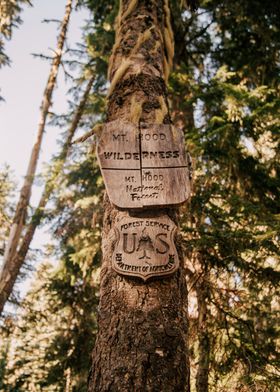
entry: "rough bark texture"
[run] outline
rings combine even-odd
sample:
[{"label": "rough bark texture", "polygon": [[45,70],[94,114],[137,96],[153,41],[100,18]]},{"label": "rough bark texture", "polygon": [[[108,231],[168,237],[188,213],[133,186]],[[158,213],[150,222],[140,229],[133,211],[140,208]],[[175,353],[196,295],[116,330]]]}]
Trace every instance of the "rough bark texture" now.
[{"label": "rough bark texture", "polygon": [[[182,252],[180,248],[180,237],[177,236],[176,243],[181,263],[179,271],[167,278],[150,280],[145,283],[139,279],[122,277],[112,270],[111,262],[115,239],[114,228],[115,222],[130,212],[117,210],[110,202],[106,196],[104,202],[103,257],[101,277],[99,317],[99,330],[93,356],[92,368],[89,378],[88,392],[108,391],[137,392],[151,391],[180,392],[189,391],[189,371],[187,351],[187,343],[186,286]],[[170,123],[165,80],[172,62],[173,48],[168,1],[159,0],[122,1],[119,16],[119,23],[116,35],[116,42],[110,62],[109,75],[111,83],[108,100],[108,122],[119,119],[125,122],[133,122],[141,126],[141,122],[156,123]],[[134,216],[152,216],[168,214],[177,225],[176,209],[165,209],[134,212]]]},{"label": "rough bark texture", "polygon": [[208,314],[207,303],[208,293],[207,272],[203,271],[203,275],[196,285],[197,300],[198,306],[198,333],[199,347],[198,345],[199,357],[198,368],[196,376],[196,392],[208,392],[208,379],[209,375],[210,355],[210,340],[207,327],[207,318]]}]

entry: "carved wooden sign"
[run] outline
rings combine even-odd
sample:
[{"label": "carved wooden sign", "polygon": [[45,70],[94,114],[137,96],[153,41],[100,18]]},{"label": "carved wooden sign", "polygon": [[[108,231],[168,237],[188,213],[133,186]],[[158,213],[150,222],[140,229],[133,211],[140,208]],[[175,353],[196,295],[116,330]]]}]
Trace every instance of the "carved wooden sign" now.
[{"label": "carved wooden sign", "polygon": [[182,131],[170,125],[158,125],[142,124],[140,129],[134,124],[115,121],[104,125],[103,131],[97,147],[97,153],[106,188],[110,199],[115,205],[121,208],[140,208],[152,206],[161,206],[181,204],[188,199],[190,192],[189,164],[185,150]]},{"label": "carved wooden sign", "polygon": [[117,237],[115,248],[113,255],[113,267],[115,271],[121,274],[129,276],[136,276],[141,278],[146,281],[149,278],[155,276],[164,276],[169,275],[177,270],[179,266],[179,260],[176,248],[174,242],[174,235],[177,228],[168,216],[162,216],[157,218],[148,218],[126,217],[119,221],[115,229]]}]

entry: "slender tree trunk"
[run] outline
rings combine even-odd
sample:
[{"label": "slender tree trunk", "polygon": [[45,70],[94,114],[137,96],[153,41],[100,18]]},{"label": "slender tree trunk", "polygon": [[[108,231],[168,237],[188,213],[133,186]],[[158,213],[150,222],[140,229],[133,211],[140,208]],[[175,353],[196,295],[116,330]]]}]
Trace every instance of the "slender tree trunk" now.
[{"label": "slender tree trunk", "polygon": [[71,372],[71,368],[67,368],[65,372],[66,382],[65,388],[65,392],[71,392],[72,390],[72,381]]},{"label": "slender tree trunk", "polygon": [[209,291],[208,288],[207,276],[207,272],[203,271],[203,275],[196,285],[196,289],[198,306],[198,335],[199,347],[198,345],[199,359],[198,368],[196,376],[196,392],[208,392],[209,388],[208,387],[209,367],[210,363],[210,341],[209,334],[207,326],[207,315],[208,317],[207,300]]},{"label": "slender tree trunk", "polygon": [[[14,255],[15,255],[24,224],[31,195],[31,190],[39,156],[46,120],[51,103],[52,94],[55,86],[59,66],[61,62],[62,52],[65,40],[71,12],[72,8],[72,0],[68,0],[64,17],[62,24],[55,56],[52,65],[50,73],[44,93],[43,100],[41,106],[41,114],[38,128],[36,141],[33,147],[31,154],[27,171],[20,195],[8,240],[4,255],[4,270]],[[0,293],[2,290],[2,285],[0,285]],[[5,279],[2,275],[1,280]]]},{"label": "slender tree trunk", "polygon": [[[101,277],[99,317],[99,330],[93,354],[92,369],[89,377],[88,392],[108,391],[137,392],[151,391],[180,392],[189,391],[189,370],[186,339],[187,331],[187,322],[186,309],[187,305],[185,276],[179,236],[175,239],[180,259],[180,269],[170,277],[162,279],[154,279],[144,283],[136,278],[123,277],[113,271],[111,262],[115,239],[114,229],[116,222],[129,213],[115,208],[105,195],[104,207],[105,211],[103,233],[103,257]],[[119,24],[116,34],[116,41],[110,61],[109,72],[111,83],[108,100],[107,122],[117,120],[139,124],[144,123],[170,123],[165,82],[172,63],[173,51],[173,37],[171,29],[168,0],[122,0],[119,14]],[[154,217],[168,214],[177,225],[177,209],[166,208],[159,210],[151,209],[134,215]]]},{"label": "slender tree trunk", "polygon": [[60,173],[67,158],[75,132],[77,128],[82,115],[91,89],[94,81],[94,75],[88,82],[88,83],[81,100],[76,110],[71,124],[69,128],[66,140],[63,145],[61,152],[54,164],[51,170],[50,175],[46,183],[39,202],[34,214],[30,222],[27,226],[19,248],[12,258],[4,265],[0,279],[0,314],[2,313],[5,303],[12,292],[17,276],[24,261],[37,227],[40,223],[44,213],[46,205],[56,185],[56,181]]},{"label": "slender tree trunk", "polygon": [[[210,355],[211,351],[211,337],[209,329],[209,311],[207,303],[209,299],[210,292],[209,285],[209,270],[203,260],[203,254],[198,251],[192,250],[187,252],[186,264],[186,268],[189,284],[189,304],[192,305],[197,302],[197,316],[189,314],[195,321],[193,322],[195,326],[194,328],[193,334],[198,342],[198,364],[197,360],[192,364],[196,369],[196,375],[191,377],[195,379],[196,392],[208,392],[209,388]],[[186,240],[191,240],[191,235],[189,234]],[[194,216],[192,221],[195,221]]]}]

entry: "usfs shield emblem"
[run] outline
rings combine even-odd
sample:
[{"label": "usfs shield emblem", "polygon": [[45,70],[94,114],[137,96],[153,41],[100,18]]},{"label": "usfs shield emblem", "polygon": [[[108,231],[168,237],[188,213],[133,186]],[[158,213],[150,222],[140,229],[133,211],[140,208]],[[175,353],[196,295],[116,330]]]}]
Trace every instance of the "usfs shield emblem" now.
[{"label": "usfs shield emblem", "polygon": [[168,216],[163,216],[156,218],[148,218],[126,217],[119,221],[115,227],[117,239],[113,256],[113,269],[120,274],[139,277],[146,281],[149,277],[170,275],[178,269],[179,265],[179,260],[176,248],[174,242],[174,236],[176,229],[175,225]]}]

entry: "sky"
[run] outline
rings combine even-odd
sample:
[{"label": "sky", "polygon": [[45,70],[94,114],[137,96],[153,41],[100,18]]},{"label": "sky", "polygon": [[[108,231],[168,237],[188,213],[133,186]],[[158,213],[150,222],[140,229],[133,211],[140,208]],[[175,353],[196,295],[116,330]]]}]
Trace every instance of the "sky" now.
[{"label": "sky", "polygon": [[[11,60],[11,67],[6,66],[0,69],[0,83],[1,95],[6,101],[0,103],[0,169],[5,164],[9,165],[13,172],[13,176],[17,183],[18,189],[21,187],[27,167],[30,154],[36,135],[39,117],[39,109],[51,65],[46,61],[33,57],[32,53],[42,53],[48,56],[52,56],[52,49],[55,49],[58,31],[54,23],[42,23],[42,19],[62,19],[65,11],[66,0],[34,0],[34,7],[26,7],[21,15],[23,23],[18,29],[14,30],[12,39],[5,44],[7,54]],[[42,164],[48,161],[57,149],[56,141],[61,130],[53,126],[46,128],[38,171],[42,170]],[[70,21],[70,25],[68,33],[68,41],[71,47],[81,39],[81,28],[88,16],[87,11],[73,11]],[[67,86],[64,79],[63,71],[61,69],[58,78],[58,87],[54,92],[52,110],[56,112],[64,112],[67,108]],[[48,239],[48,234],[42,230],[38,230],[31,247],[40,248]],[[32,205],[40,198],[40,187],[35,185],[32,195]],[[26,281],[21,290],[23,294],[28,289],[30,281]]]}]

